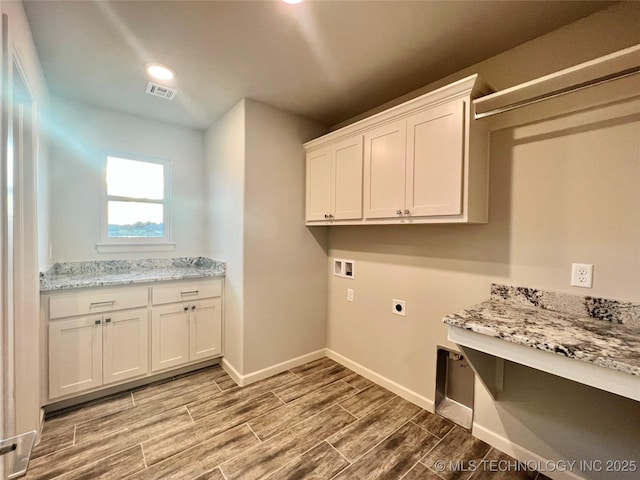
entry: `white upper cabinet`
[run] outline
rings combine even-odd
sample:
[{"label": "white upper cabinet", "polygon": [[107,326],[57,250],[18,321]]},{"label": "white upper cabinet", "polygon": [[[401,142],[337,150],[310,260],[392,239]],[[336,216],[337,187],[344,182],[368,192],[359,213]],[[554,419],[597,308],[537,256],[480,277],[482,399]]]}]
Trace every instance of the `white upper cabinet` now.
[{"label": "white upper cabinet", "polygon": [[365,218],[383,218],[401,216],[404,210],[405,198],[406,172],[405,150],[406,138],[406,119],[373,129],[365,134],[365,166],[364,170],[365,198]]},{"label": "white upper cabinet", "polygon": [[307,221],[323,220],[327,219],[331,211],[331,145],[307,154],[306,167],[306,217]]},{"label": "white upper cabinet", "polygon": [[447,104],[432,108],[410,117],[407,121],[406,180],[405,215],[416,216],[429,216],[458,215],[462,214],[462,206],[464,155],[464,100],[457,100]]},{"label": "white upper cabinet", "polygon": [[358,135],[353,137],[341,140],[325,147],[307,154],[306,177],[306,218],[307,222],[362,219],[362,136]]},{"label": "white upper cabinet", "polygon": [[[488,154],[487,150],[488,134],[486,127],[474,121],[471,112],[471,100],[479,95],[482,87],[476,74],[447,86],[367,118],[305,144],[307,155],[307,192],[306,219],[308,225],[428,223],[486,223],[488,219]],[[361,141],[365,144],[358,149],[357,145]]]},{"label": "white upper cabinet", "polygon": [[362,165],[363,159],[362,136],[358,136],[341,141],[332,146],[332,190],[331,194],[333,219],[339,220],[362,219]]}]

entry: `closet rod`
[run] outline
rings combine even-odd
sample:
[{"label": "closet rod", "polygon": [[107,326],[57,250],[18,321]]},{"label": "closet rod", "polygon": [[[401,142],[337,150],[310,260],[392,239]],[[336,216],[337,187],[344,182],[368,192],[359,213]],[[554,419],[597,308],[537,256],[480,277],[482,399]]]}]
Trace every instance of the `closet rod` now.
[{"label": "closet rod", "polygon": [[477,113],[477,106],[474,104],[474,117],[476,120],[502,113],[533,104],[546,100],[594,86],[640,73],[640,66],[629,68],[570,86],[559,89],[527,99],[508,104],[485,112]]}]

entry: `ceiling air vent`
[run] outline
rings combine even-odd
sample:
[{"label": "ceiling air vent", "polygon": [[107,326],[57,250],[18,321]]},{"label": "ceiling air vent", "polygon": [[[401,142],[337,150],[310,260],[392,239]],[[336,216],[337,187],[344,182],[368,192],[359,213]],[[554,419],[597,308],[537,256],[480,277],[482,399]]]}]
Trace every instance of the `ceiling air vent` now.
[{"label": "ceiling air vent", "polygon": [[173,100],[177,93],[177,90],[175,89],[158,84],[152,82],[148,82],[146,89],[146,93],[152,95],[156,96],[170,100]]}]

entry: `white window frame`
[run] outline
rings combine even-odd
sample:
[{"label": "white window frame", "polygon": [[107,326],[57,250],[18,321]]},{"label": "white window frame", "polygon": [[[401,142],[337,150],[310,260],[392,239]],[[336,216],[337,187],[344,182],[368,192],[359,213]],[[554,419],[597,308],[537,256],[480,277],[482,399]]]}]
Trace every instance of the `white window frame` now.
[{"label": "white window frame", "polygon": [[[172,223],[171,164],[170,160],[145,156],[144,155],[110,151],[105,151],[103,155],[101,168],[102,182],[102,209],[101,242],[96,244],[96,248],[99,253],[131,252],[140,251],[169,251],[174,249],[176,244],[172,242]],[[163,165],[164,189],[164,197],[162,201],[141,199],[133,197],[112,196],[108,195],[106,178],[107,174],[107,164],[109,156],[129,160]],[[157,203],[163,205],[163,211],[164,237],[140,237],[120,238],[108,237],[108,201],[123,201]]]}]

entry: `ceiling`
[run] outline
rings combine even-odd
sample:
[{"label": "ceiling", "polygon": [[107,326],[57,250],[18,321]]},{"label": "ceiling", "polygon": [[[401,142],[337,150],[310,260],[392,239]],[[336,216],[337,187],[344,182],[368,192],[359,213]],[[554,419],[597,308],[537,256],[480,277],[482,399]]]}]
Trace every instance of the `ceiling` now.
[{"label": "ceiling", "polygon": [[[49,87],[54,95],[187,127],[206,129],[243,97],[248,97],[331,126],[422,86],[611,5],[611,2],[561,1],[309,1],[293,6],[277,1],[74,1],[24,0],[24,6]],[[179,89],[172,102],[145,94],[148,79],[143,65],[148,62],[168,63],[178,74],[167,85]]]}]

